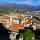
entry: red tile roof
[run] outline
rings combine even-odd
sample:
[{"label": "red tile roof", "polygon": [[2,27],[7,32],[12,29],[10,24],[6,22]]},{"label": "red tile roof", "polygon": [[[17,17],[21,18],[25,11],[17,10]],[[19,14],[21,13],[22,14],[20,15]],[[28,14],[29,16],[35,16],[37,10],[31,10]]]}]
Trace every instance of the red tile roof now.
[{"label": "red tile roof", "polygon": [[13,30],[14,28],[14,30],[22,28],[24,26],[21,24],[11,24],[13,25],[9,25],[9,30]]}]

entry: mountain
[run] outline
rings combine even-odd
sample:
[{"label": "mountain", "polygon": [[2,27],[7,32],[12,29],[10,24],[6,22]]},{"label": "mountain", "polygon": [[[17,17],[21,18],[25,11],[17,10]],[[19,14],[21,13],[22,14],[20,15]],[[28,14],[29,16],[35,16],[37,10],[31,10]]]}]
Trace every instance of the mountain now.
[{"label": "mountain", "polygon": [[15,5],[17,3],[13,3],[5,2],[0,2],[0,6],[8,6]]},{"label": "mountain", "polygon": [[5,7],[3,8],[7,7],[10,8],[14,9],[12,8],[17,9],[19,9],[30,10],[28,11],[32,10],[30,11],[36,10],[40,10],[40,5],[34,6],[26,4],[21,4],[11,3],[5,2],[1,2],[0,5],[0,7]]},{"label": "mountain", "polygon": [[36,5],[38,6],[35,6],[35,9],[40,10],[40,5]]}]

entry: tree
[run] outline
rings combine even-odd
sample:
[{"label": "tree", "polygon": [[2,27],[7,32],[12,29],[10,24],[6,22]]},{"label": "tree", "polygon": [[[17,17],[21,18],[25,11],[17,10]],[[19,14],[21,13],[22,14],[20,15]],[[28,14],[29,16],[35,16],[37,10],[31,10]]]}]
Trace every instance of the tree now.
[{"label": "tree", "polygon": [[25,30],[23,34],[23,39],[26,40],[32,40],[33,35],[32,31],[28,29],[29,30]]}]

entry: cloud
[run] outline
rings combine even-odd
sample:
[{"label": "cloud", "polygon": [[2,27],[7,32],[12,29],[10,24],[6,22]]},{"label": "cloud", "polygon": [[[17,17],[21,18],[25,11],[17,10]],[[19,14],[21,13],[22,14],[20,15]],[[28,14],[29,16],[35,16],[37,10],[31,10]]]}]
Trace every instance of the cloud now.
[{"label": "cloud", "polygon": [[39,5],[40,5],[40,0],[32,0],[32,5],[36,5],[34,6]]}]

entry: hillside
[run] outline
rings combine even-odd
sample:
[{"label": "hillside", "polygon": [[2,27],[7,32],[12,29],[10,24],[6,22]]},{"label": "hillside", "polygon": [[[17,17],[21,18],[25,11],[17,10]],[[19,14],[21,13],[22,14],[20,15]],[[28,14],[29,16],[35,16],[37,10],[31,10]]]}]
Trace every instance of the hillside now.
[{"label": "hillside", "polygon": [[21,4],[9,3],[0,3],[0,13],[3,13],[1,14],[6,13],[8,14],[10,10],[11,11],[17,9],[17,11],[22,10],[24,10],[22,12],[30,11],[39,10],[40,10],[40,5],[36,6],[29,5],[25,4]]}]

